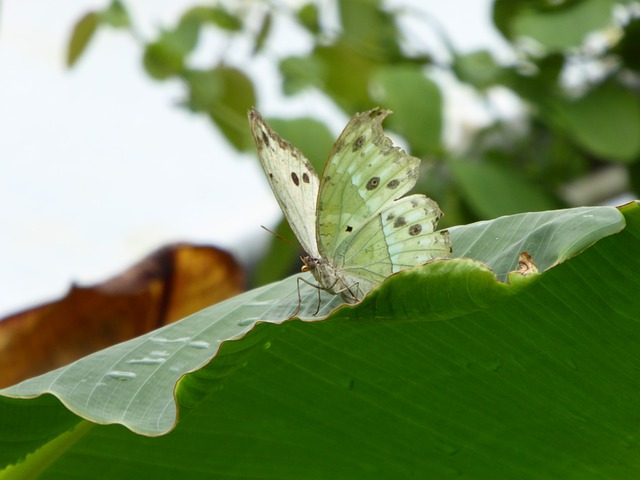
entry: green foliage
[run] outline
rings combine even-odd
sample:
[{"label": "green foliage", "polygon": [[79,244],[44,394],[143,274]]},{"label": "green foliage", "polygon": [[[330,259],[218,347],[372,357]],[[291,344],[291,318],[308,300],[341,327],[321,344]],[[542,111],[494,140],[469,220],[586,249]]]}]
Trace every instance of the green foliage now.
[{"label": "green foliage", "polygon": [[99,26],[107,26],[119,29],[125,29],[131,27],[130,17],[124,6],[120,0],[113,0],[104,11],[91,11],[86,13],[76,24],[73,29],[67,52],[67,67],[73,67],[84,52],[88,46]]},{"label": "green foliage", "polygon": [[425,76],[418,67],[410,65],[395,67],[378,68],[371,81],[372,87],[379,104],[392,110],[394,114],[388,122],[389,127],[402,135],[410,145],[411,154],[419,156],[440,153],[441,149],[442,117],[442,97],[439,89],[436,84]]},{"label": "green foliage", "polygon": [[[587,208],[513,216],[453,229],[454,250],[467,257],[439,261],[391,276],[359,305],[340,307],[341,300],[322,292],[322,311],[315,317],[318,290],[301,283],[300,320],[286,320],[299,307],[296,276],[238,296],[159,330],[92,355],[60,369],[2,391],[0,414],[2,421],[0,461],[3,467],[43,446],[21,464],[4,470],[4,478],[24,478],[24,471],[41,471],[43,478],[149,476],[156,478],[231,476],[238,478],[404,478],[415,472],[436,478],[458,478],[461,471],[471,478],[635,478],[640,471],[637,457],[628,453],[638,446],[636,369],[640,329],[635,317],[639,305],[640,271],[640,207],[634,204],[622,208]],[[513,271],[524,248],[538,264],[541,273],[525,276]],[[101,425],[115,422],[127,427]]]},{"label": "green foliage", "polygon": [[599,84],[586,95],[576,100],[566,100],[560,101],[556,104],[555,117],[560,123],[560,128],[573,138],[576,144],[606,161],[629,162],[637,161],[640,153],[640,99],[635,92],[614,82]]},{"label": "green foliage", "polygon": [[540,186],[529,182],[526,176],[514,169],[496,162],[487,161],[483,162],[474,162],[467,159],[453,159],[449,164],[453,177],[456,181],[461,195],[465,198],[476,215],[481,218],[490,218],[527,211],[540,211],[552,209],[559,206],[550,193]]},{"label": "green foliage", "polygon": [[[259,57],[279,66],[283,94],[293,97],[309,91],[319,92],[349,116],[377,105],[394,110],[385,127],[402,136],[408,150],[422,158],[433,177],[420,183],[432,189],[426,192],[448,209],[445,220],[465,223],[496,214],[564,207],[571,197],[563,194],[567,185],[607,164],[622,164],[629,174],[632,189],[638,184],[633,175],[640,153],[640,101],[636,85],[638,21],[630,8],[614,22],[613,0],[572,0],[558,3],[545,0],[494,0],[493,21],[513,49],[515,61],[503,62],[488,50],[458,52],[443,32],[436,31],[449,50],[450,59],[434,64],[430,45],[410,43],[399,21],[414,12],[407,9],[388,10],[379,0],[336,0],[334,10],[324,3],[309,2],[294,10],[257,3],[219,3],[212,6],[200,5],[187,10],[174,27],[163,28],[156,37],[142,42],[144,64],[149,75],[159,80],[173,79],[183,83],[186,94],[183,104],[210,117],[213,123],[239,151],[252,150],[243,110],[260,104],[254,84],[262,79],[250,76],[242,61],[225,57],[235,42],[248,52],[247,64]],[[484,127],[468,132],[460,145],[447,145],[443,138],[445,96],[433,72],[437,69],[469,87],[491,114],[491,94],[504,88],[522,103],[522,120],[513,125],[496,116]],[[78,25],[69,48],[70,64],[77,61],[96,29],[107,24],[135,29],[129,17],[121,3],[115,1],[106,11],[84,18]],[[190,55],[197,49],[201,29],[214,29],[230,46],[213,56],[211,66],[191,65]],[[286,21],[301,28],[291,31],[292,38],[305,38],[309,50],[288,55],[276,44],[272,25]],[[312,127],[294,140],[281,133],[305,152],[317,134]],[[584,43],[602,28],[609,31],[600,47]],[[584,77],[580,85],[569,87],[566,80],[570,75]],[[600,67],[599,75],[590,75],[594,64]],[[331,14],[337,12],[339,25],[333,25]],[[424,29],[432,28],[425,18]],[[329,149],[318,156],[327,158]],[[611,191],[610,197],[623,192]]]},{"label": "green foliage", "polygon": [[210,70],[184,69],[180,77],[188,86],[190,96],[187,101],[187,105],[194,111],[205,112],[233,145],[239,150],[249,150],[253,148],[253,142],[246,126],[246,112],[257,102],[252,82],[243,71],[236,68],[220,65]]},{"label": "green foliage", "polygon": [[562,2],[519,2],[523,3],[534,3],[531,7],[520,8],[510,21],[510,34],[513,38],[528,37],[536,40],[544,47],[550,51],[561,51],[573,47],[579,47],[588,33],[604,28],[611,22],[614,0],[575,0]]}]

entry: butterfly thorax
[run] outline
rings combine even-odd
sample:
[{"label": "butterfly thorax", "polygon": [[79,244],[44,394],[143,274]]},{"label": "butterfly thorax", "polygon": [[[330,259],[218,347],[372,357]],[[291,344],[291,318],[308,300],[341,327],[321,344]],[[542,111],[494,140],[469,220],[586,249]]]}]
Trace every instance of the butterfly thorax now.
[{"label": "butterfly thorax", "polygon": [[302,272],[310,271],[322,289],[326,290],[335,295],[340,295],[349,303],[355,303],[362,298],[357,297],[358,285],[348,285],[343,274],[335,266],[321,258],[315,258],[311,256],[300,257],[303,263]]}]

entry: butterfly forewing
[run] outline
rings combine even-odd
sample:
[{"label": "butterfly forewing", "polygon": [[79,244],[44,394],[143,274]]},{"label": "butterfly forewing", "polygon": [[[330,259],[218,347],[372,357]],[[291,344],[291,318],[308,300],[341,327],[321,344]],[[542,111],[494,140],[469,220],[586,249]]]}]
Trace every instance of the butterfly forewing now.
[{"label": "butterfly forewing", "polygon": [[318,176],[310,163],[300,151],[277,135],[264,121],[257,111],[252,110],[248,113],[251,130],[261,163],[278,202],[294,233],[307,253],[314,258],[319,257],[316,234],[316,201],[318,196],[319,184]]},{"label": "butterfly forewing", "polygon": [[386,110],[375,109],[355,115],[344,130],[334,147],[322,176],[318,201],[317,231],[320,255],[333,261],[337,252],[344,249],[344,242],[350,243],[352,238],[370,221],[391,202],[403,195],[415,185],[418,177],[419,159],[409,156],[399,148],[394,146],[389,138],[384,135],[381,124],[383,120],[390,112]]}]

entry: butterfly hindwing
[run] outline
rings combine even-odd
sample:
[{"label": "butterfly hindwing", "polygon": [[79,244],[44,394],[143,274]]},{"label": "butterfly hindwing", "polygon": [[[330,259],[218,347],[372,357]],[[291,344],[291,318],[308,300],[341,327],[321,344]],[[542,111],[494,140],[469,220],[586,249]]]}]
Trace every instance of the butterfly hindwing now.
[{"label": "butterfly hindwing", "polygon": [[434,259],[448,256],[451,250],[450,238],[447,231],[433,231],[442,214],[436,203],[423,195],[413,195],[393,202],[390,206],[374,217],[357,232],[350,242],[346,242],[337,254],[335,260],[337,267],[343,271],[347,284],[358,285],[364,293],[388,276],[401,270],[423,264]]},{"label": "butterfly hindwing", "polygon": [[271,187],[284,214],[294,233],[307,253],[315,258],[319,256],[316,233],[316,204],[319,188],[319,180],[314,168],[301,152],[274,132],[264,121],[257,111],[252,110],[248,113],[251,130],[258,152],[259,158]]},{"label": "butterfly hindwing", "polygon": [[317,231],[320,254],[332,261],[335,254],[344,242],[348,242],[362,227],[391,202],[403,195],[414,186],[417,180],[420,160],[407,154],[399,148],[394,146],[389,138],[384,135],[381,124],[383,120],[390,112],[386,110],[374,109],[367,112],[356,114],[345,128],[333,149],[322,176],[318,201]]}]

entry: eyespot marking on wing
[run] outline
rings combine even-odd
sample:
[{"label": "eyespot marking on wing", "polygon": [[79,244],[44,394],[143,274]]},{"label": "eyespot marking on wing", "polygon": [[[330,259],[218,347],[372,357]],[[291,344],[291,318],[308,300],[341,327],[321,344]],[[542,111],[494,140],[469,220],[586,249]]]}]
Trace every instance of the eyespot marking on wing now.
[{"label": "eyespot marking on wing", "polygon": [[366,140],[366,138],[364,135],[360,135],[355,141],[353,145],[353,152],[355,152],[361,149],[364,144]]},{"label": "eyespot marking on wing", "polygon": [[373,177],[367,182],[366,187],[367,190],[372,190],[378,187],[380,183],[380,177],[376,176],[374,177]]},{"label": "eyespot marking on wing", "polygon": [[415,224],[411,226],[410,226],[408,231],[410,236],[415,236],[421,233],[422,229],[422,226],[419,224]]}]

